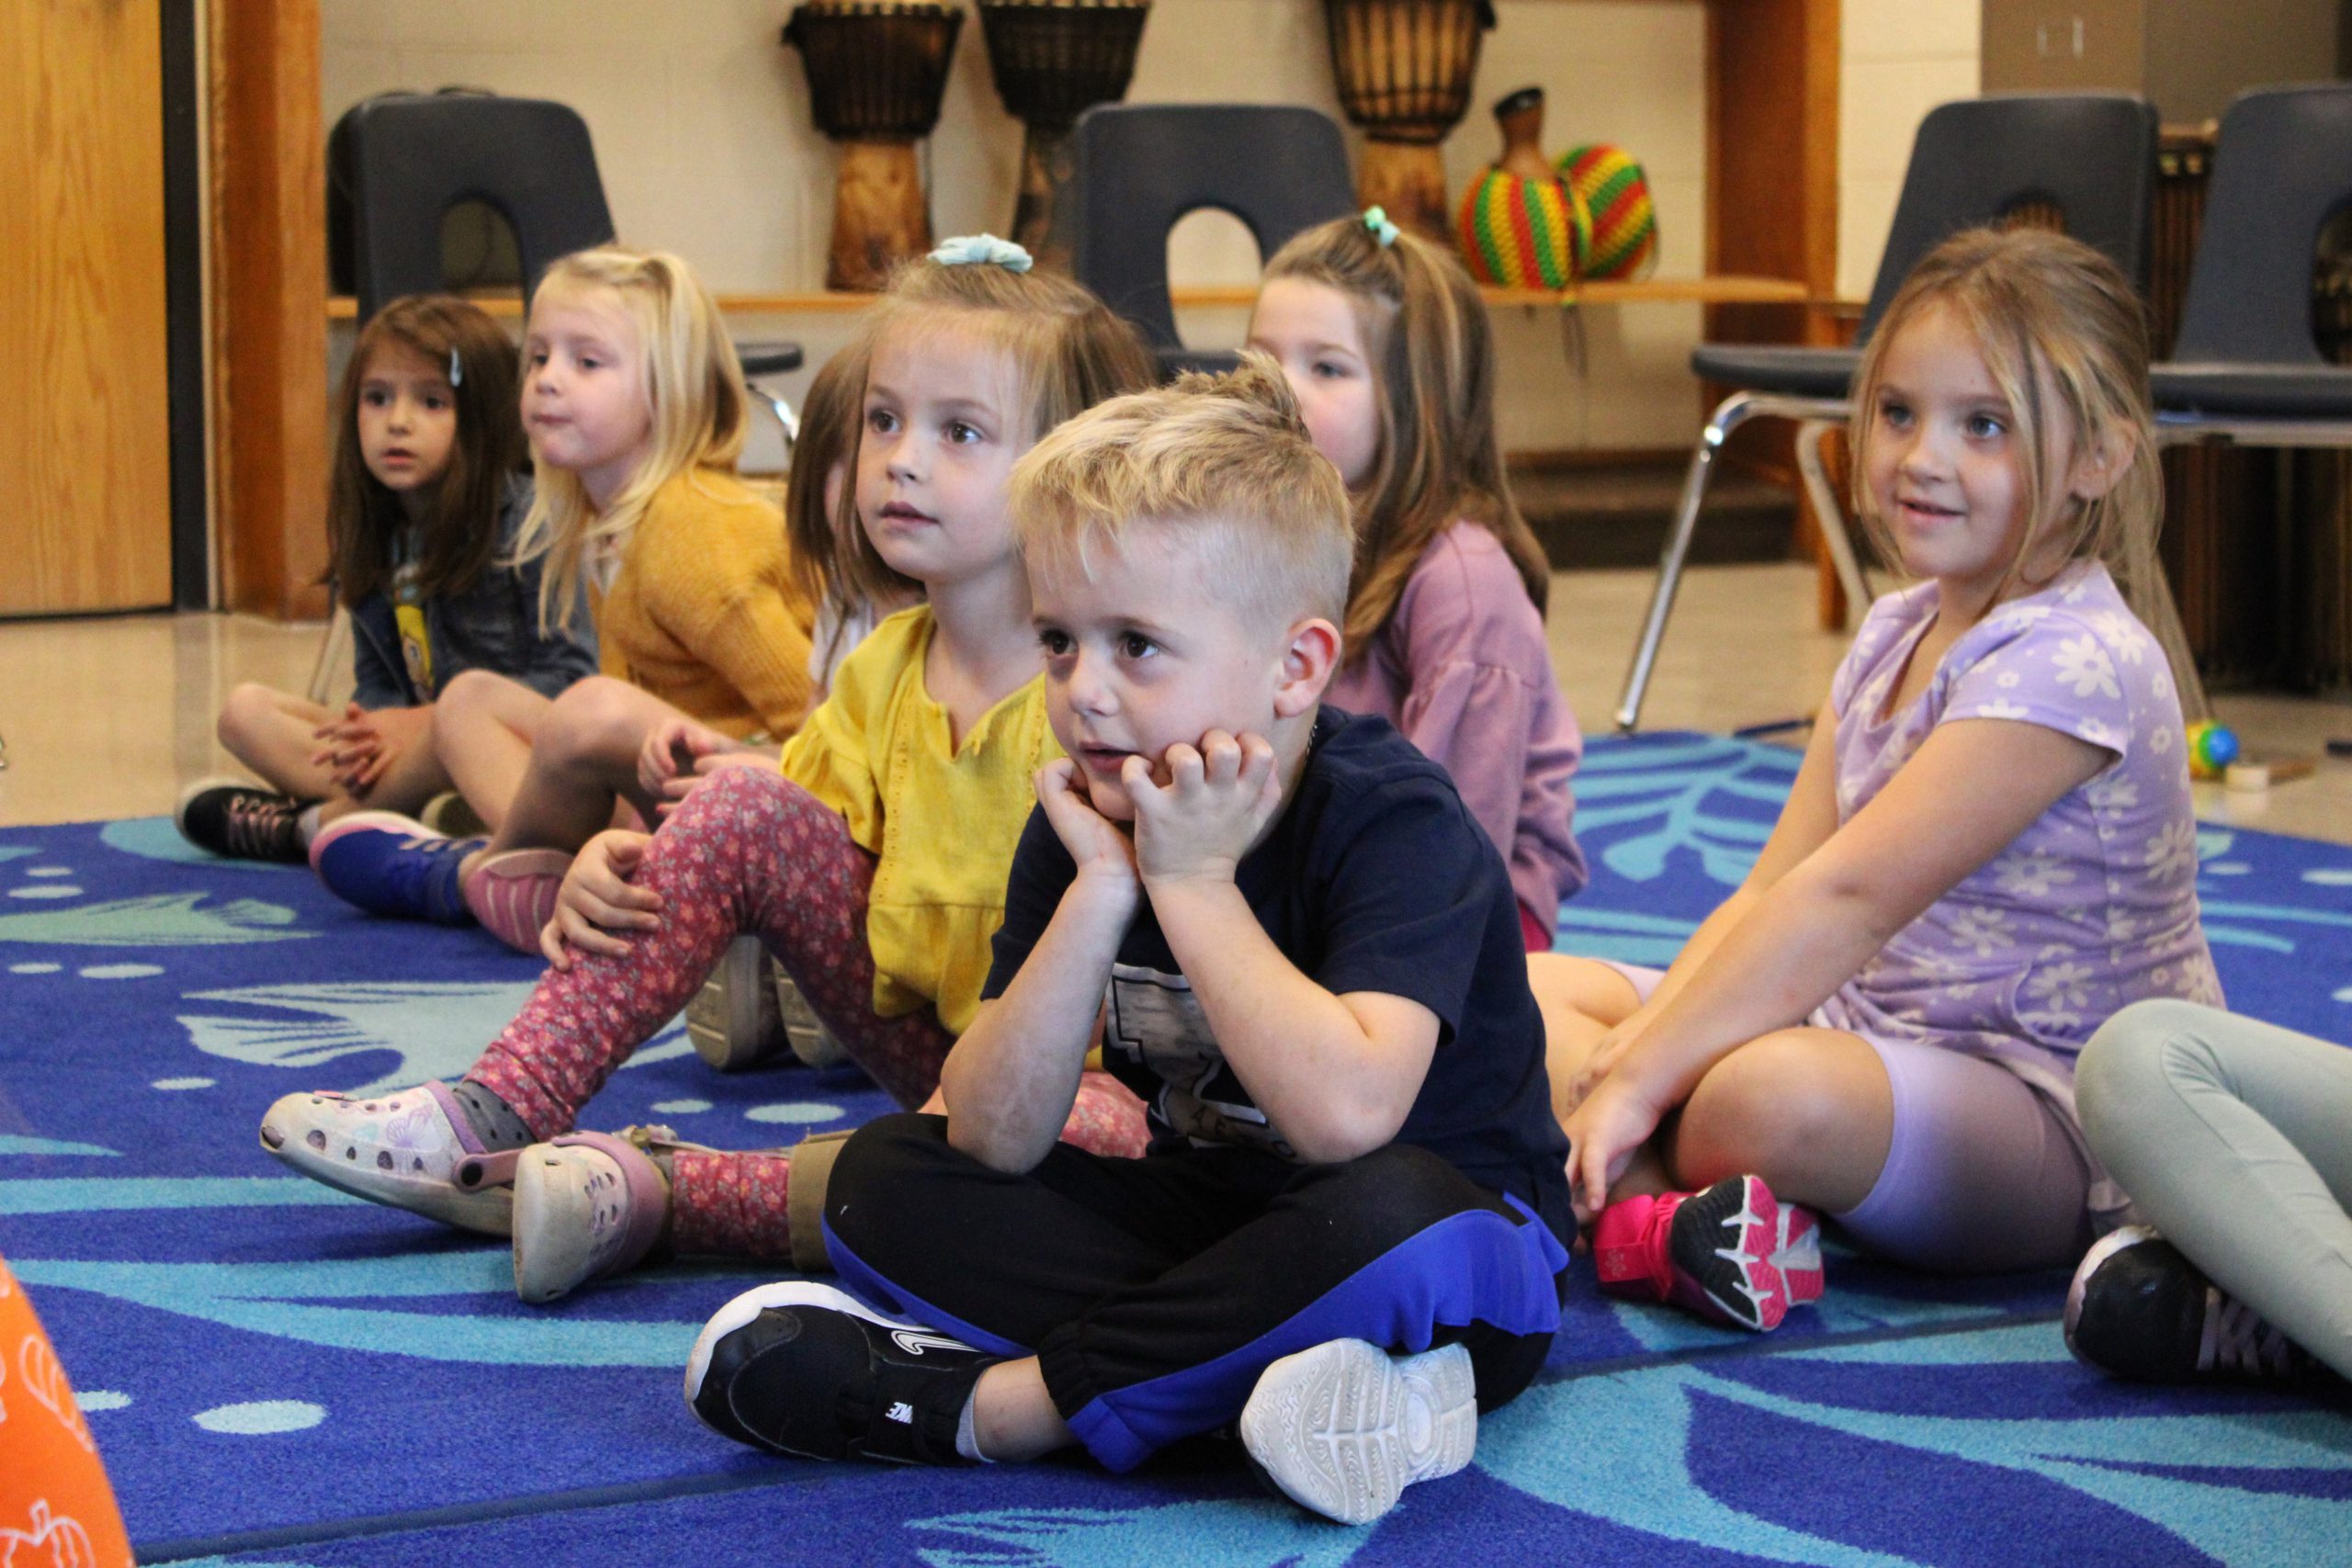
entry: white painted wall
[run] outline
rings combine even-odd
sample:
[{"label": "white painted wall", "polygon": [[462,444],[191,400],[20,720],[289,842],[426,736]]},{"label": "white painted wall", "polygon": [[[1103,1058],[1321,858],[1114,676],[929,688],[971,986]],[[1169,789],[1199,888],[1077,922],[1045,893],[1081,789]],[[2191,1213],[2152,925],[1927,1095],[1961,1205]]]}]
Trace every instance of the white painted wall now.
[{"label": "white painted wall", "polygon": [[[571,102],[590,124],[618,231],[626,242],[684,254],[719,293],[803,291],[821,286],[835,154],[812,127],[799,57],[779,43],[786,0],[692,0],[667,7],[624,0],[323,0],[323,111],[328,124],[358,97],[390,89],[468,85]],[[1455,193],[1499,148],[1486,106],[1521,85],[1547,88],[1551,149],[1590,139],[1618,141],[1645,161],[1658,201],[1663,274],[1692,275],[1701,265],[1704,197],[1703,6],[1646,0],[1499,0],[1498,28],[1487,37],[1472,111],[1444,150]],[[1503,436],[1511,448],[1675,446],[1695,434],[1698,408],[1686,356],[1700,330],[1696,306],[1667,305],[1587,310],[1578,342],[1550,311],[1510,310],[1499,321],[1506,386]],[[1156,0],[1128,100],[1290,102],[1337,111],[1320,0]],[[934,227],[942,234],[1010,226],[1021,132],[996,97],[975,13],[967,19],[928,158]],[[1178,282],[1247,282],[1256,263],[1237,226],[1200,217],[1180,231],[1170,254]],[[816,363],[848,335],[846,318],[808,316],[739,323],[744,331],[799,338]],[[1197,344],[1238,341],[1242,311],[1194,311],[1183,328]]]},{"label": "white painted wall", "polygon": [[1871,289],[1918,124],[1939,104],[1980,94],[1981,0],[1845,0],[1842,15],[1838,291],[1842,299],[1861,302]]}]

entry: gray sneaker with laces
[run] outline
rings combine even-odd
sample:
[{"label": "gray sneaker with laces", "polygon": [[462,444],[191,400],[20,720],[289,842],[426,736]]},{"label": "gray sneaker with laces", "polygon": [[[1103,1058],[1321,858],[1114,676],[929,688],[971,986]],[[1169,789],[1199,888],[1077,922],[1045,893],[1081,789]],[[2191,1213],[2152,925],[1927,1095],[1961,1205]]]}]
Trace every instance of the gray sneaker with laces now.
[{"label": "gray sneaker with laces", "polygon": [[2130,1224],[2101,1239],[2088,1250],[2071,1284],[2063,1318],[2065,1341],[2075,1358],[2109,1375],[2132,1381],[2167,1383],[2216,1380],[2290,1384],[2331,1381],[2334,1374],[2244,1303],[2227,1295],[2168,1242],[2149,1226]]}]

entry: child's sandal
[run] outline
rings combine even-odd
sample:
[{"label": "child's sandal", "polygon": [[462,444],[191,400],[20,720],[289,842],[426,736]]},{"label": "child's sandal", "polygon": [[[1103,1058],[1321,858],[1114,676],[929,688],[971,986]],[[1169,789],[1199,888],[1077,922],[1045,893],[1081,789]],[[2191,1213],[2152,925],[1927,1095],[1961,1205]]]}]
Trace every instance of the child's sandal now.
[{"label": "child's sandal", "polygon": [[632,1269],[653,1251],[668,1227],[670,1185],[648,1151],[658,1145],[670,1150],[680,1146],[668,1128],[629,1128],[618,1136],[593,1132],[567,1134],[521,1151],[514,1180],[513,1263],[517,1295],[533,1304],[553,1302],[584,1282]]},{"label": "child's sandal", "polygon": [[258,1131],[262,1148],[301,1174],[361,1199],[413,1212],[466,1229],[500,1236],[510,1233],[512,1153],[489,1150],[447,1084],[435,1081],[381,1095],[356,1098],[326,1091],[281,1097],[266,1111]]}]

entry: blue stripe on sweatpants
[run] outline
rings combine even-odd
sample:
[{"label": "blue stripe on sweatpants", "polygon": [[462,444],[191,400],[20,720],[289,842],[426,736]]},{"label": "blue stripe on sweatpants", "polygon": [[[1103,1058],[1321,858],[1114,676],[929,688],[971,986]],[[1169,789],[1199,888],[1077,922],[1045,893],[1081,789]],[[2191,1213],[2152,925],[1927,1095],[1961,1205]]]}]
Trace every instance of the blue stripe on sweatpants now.
[{"label": "blue stripe on sweatpants", "polygon": [[1272,1329],[1212,1361],[1099,1395],[1069,1419],[1072,1430],[1098,1461],[1115,1472],[1131,1470],[1159,1447],[1216,1427],[1238,1416],[1262,1371],[1276,1359],[1334,1339],[1357,1337],[1396,1351],[1426,1350],[1441,1327],[1461,1329],[1478,1322],[1521,1337],[1556,1332],[1560,1319],[1556,1278],[1568,1258],[1557,1237],[1516,1198],[1507,1199],[1522,1217],[1518,1224],[1489,1211],[1464,1212],[1438,1222],[1399,1244]]},{"label": "blue stripe on sweatpants", "polygon": [[828,1222],[822,1224],[825,1249],[838,1277],[856,1293],[887,1312],[954,1336],[984,1351],[1007,1357],[1023,1357],[1034,1348],[993,1335],[904,1291],[875,1270],[843,1243]]}]

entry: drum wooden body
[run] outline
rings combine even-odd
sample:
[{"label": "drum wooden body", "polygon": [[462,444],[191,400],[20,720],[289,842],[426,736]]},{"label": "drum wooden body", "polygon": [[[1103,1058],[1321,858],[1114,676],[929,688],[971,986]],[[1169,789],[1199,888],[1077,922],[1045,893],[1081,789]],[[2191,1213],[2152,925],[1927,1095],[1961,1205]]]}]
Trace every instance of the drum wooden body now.
[{"label": "drum wooden body", "polygon": [[1029,250],[1042,266],[1067,272],[1069,257],[1052,239],[1054,193],[1073,173],[1069,139],[1077,117],[1091,106],[1123,98],[1130,81],[1150,0],[978,0],[982,28],[998,91],[1009,113],[1024,122],[1023,164],[1011,237]]},{"label": "drum wooden body", "polygon": [[809,0],[795,8],[783,39],[801,53],[818,129],[842,146],[826,278],[828,288],[879,290],[895,264],[926,254],[933,241],[914,144],[934,128],[964,13],[957,6],[939,4],[899,4],[886,0]]},{"label": "drum wooden body", "polygon": [[1450,216],[1439,145],[1466,112],[1483,36],[1496,19],[1487,0],[1326,0],[1327,22],[1342,112],[1368,134],[1359,177],[1359,197],[1365,206],[1381,205],[1392,220],[1435,240],[1446,239]]}]

